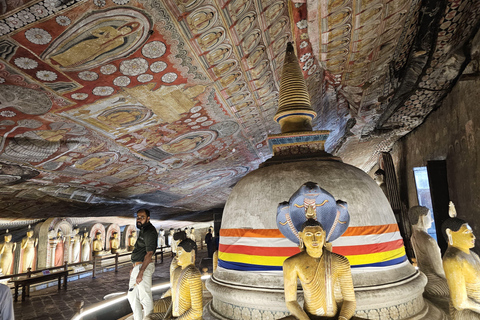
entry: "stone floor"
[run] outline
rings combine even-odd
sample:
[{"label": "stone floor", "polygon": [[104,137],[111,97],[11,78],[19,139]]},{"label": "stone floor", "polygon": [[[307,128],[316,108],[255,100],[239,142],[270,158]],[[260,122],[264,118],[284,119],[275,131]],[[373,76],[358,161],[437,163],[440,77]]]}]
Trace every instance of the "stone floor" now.
[{"label": "stone floor", "polygon": [[[95,279],[89,277],[74,281],[68,283],[68,289],[57,291],[57,286],[33,292],[22,303],[20,295],[18,302],[14,302],[15,320],[68,320],[72,318],[76,312],[74,309],[76,302],[83,300],[85,307],[98,302],[102,301],[104,296],[111,293],[120,292],[126,292],[128,285],[130,265],[125,265],[116,273],[113,271],[98,274]],[[153,279],[154,283],[168,282],[169,278],[169,267],[171,260],[170,254],[166,254],[163,265],[158,259]],[[207,255],[206,250],[200,250],[197,254],[197,267],[200,260]]]}]

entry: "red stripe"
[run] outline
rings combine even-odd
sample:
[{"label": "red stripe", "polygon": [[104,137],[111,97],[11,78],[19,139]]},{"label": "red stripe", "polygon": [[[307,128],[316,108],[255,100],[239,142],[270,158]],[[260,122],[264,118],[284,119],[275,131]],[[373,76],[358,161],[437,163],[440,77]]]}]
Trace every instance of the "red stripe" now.
[{"label": "red stripe", "polygon": [[246,237],[267,238],[285,238],[281,232],[277,229],[221,229],[220,232],[220,236],[231,237]]},{"label": "red stripe", "polygon": [[242,254],[264,256],[277,256],[282,257],[291,256],[300,252],[299,248],[295,247],[261,247],[253,246],[233,245],[229,245],[219,244],[219,252],[229,253]]},{"label": "red stripe", "polygon": [[403,241],[404,240],[401,239],[383,243],[365,245],[351,246],[335,246],[332,248],[332,252],[345,256],[357,255],[374,253],[385,252],[397,249],[403,247]]},{"label": "red stripe", "polygon": [[388,224],[386,225],[367,226],[351,227],[347,228],[346,232],[341,237],[348,236],[370,235],[372,234],[382,234],[394,232],[399,231],[398,226],[397,224]]}]

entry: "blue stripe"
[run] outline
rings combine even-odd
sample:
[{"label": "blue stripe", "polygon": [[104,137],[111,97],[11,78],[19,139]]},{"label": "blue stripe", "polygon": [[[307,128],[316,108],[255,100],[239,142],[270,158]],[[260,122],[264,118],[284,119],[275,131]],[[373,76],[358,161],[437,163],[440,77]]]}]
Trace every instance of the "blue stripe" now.
[{"label": "blue stripe", "polygon": [[382,262],[375,263],[369,264],[355,265],[351,265],[351,268],[372,267],[377,267],[390,266],[394,265],[399,264],[407,260],[407,258],[405,254],[404,256],[390,260]]},{"label": "blue stripe", "polygon": [[[250,264],[236,262],[232,262],[226,261],[219,259],[218,261],[218,265],[223,268],[232,270],[245,271],[281,271],[283,270],[282,266],[269,266]],[[351,265],[351,268],[374,267],[382,267],[396,265],[401,263],[407,260],[406,254],[404,256],[387,261],[369,264],[355,265]]]},{"label": "blue stripe", "polygon": [[218,265],[223,268],[232,270],[245,271],[281,271],[283,270],[282,266],[269,266],[250,264],[226,261],[219,259],[218,261]]}]

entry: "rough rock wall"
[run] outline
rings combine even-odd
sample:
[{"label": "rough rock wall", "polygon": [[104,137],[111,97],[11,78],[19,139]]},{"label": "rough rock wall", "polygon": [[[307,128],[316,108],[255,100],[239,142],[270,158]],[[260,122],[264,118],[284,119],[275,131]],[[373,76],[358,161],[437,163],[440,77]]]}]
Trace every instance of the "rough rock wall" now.
[{"label": "rough rock wall", "polygon": [[[480,222],[478,218],[480,214],[480,194],[479,190],[480,164],[477,160],[480,156],[480,132],[479,128],[480,122],[480,78],[472,80],[459,81],[451,92],[444,100],[441,107],[432,113],[421,126],[397,142],[393,148],[392,153],[401,185],[402,194],[410,207],[418,204],[413,171],[414,167],[426,166],[429,160],[446,160],[450,199],[455,203],[458,217],[468,221],[477,236],[480,236]],[[480,253],[480,247],[478,243],[475,250]]]}]

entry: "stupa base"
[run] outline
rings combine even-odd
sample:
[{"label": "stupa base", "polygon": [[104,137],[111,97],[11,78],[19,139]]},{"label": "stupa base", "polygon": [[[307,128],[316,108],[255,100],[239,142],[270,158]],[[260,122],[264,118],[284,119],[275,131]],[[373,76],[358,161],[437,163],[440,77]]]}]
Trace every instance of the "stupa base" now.
[{"label": "stupa base", "polygon": [[[257,283],[265,283],[265,277],[272,278],[271,287],[259,287],[225,282],[213,276],[206,284],[208,290],[212,293],[213,299],[208,306],[208,311],[213,318],[233,320],[270,320],[282,318],[290,314],[285,305],[283,288],[277,284],[283,279],[278,275],[258,275],[264,280]],[[427,279],[422,273],[417,272],[407,278],[390,284],[356,288],[357,310],[355,315],[362,318],[369,319],[393,320],[416,319],[442,319],[443,312],[425,301],[422,295]],[[246,273],[242,279],[253,277],[255,275]],[[299,297],[302,294],[300,290]]]}]

